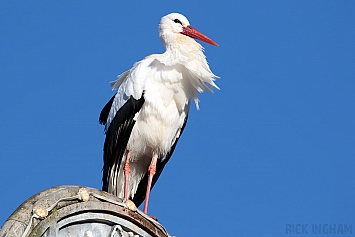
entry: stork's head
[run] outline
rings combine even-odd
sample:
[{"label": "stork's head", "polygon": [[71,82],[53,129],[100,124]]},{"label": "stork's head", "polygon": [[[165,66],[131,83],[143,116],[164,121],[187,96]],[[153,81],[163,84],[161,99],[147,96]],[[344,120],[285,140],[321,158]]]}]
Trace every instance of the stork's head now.
[{"label": "stork's head", "polygon": [[218,46],[218,44],[197,30],[191,26],[189,22],[186,17],[181,14],[177,13],[170,13],[162,18],[159,27],[159,35],[162,42],[165,46],[167,45],[187,42],[189,41],[184,41],[182,37],[189,37],[194,38],[213,45]]}]

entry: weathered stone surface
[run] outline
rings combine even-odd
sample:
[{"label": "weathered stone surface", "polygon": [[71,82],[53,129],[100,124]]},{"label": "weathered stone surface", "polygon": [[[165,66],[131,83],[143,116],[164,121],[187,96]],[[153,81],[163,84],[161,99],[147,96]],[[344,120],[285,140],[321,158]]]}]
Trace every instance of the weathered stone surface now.
[{"label": "weathered stone surface", "polygon": [[[148,217],[139,211],[132,211],[117,197],[102,191],[93,188],[74,186],[60,186],[45,190],[35,195],[30,198],[17,208],[4,224],[0,231],[0,237],[23,237],[27,236],[36,237],[44,236],[49,237],[92,237],[103,236],[107,237],[130,236],[163,237],[169,236],[165,230],[159,223]],[[90,195],[88,201],[81,201],[79,191],[82,189]]]}]

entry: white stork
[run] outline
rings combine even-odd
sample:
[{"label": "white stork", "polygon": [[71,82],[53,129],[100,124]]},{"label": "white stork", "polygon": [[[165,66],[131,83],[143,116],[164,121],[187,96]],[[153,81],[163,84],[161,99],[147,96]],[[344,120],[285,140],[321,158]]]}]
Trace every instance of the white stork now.
[{"label": "white stork", "polygon": [[105,127],[106,137],[104,147],[103,190],[122,198],[131,199],[138,207],[145,199],[144,212],[147,213],[150,190],[154,185],[172,154],[179,138],[184,129],[188,116],[190,104],[190,99],[193,99],[198,110],[198,92],[212,91],[213,87],[218,88],[214,82],[217,77],[211,72],[203,52],[203,47],[192,38],[195,38],[218,47],[218,44],[190,26],[189,22],[185,16],[177,13],[172,13],[163,17],[159,25],[159,37],[166,50],[164,54],[153,54],[138,62],[129,70],[118,76],[118,80],[110,82],[113,90],[118,89],[118,91],[105,106],[101,112],[99,120]]}]

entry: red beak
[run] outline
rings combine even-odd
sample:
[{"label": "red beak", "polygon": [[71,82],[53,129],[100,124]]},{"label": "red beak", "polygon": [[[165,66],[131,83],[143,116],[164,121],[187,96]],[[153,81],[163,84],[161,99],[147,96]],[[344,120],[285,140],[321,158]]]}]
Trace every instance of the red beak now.
[{"label": "red beak", "polygon": [[183,34],[188,36],[202,41],[213,45],[216,46],[218,46],[218,44],[211,39],[206,36],[191,26],[185,26],[187,27],[183,27],[182,35]]}]

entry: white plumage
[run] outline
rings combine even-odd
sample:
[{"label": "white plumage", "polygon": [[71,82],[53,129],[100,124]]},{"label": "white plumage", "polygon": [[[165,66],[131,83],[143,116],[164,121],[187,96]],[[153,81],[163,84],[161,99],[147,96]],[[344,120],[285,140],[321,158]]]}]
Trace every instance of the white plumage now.
[{"label": "white plumage", "polygon": [[[106,138],[104,152],[104,175],[103,179],[104,185],[103,189],[120,197],[124,197],[125,176],[123,172],[127,154],[130,151],[129,165],[131,170],[128,185],[128,195],[138,206],[143,200],[141,194],[135,198],[136,193],[143,193],[139,188],[142,179],[146,176],[154,154],[158,156],[158,176],[169,158],[182,131],[186,121],[190,105],[190,99],[193,99],[198,109],[198,92],[212,91],[213,87],[218,88],[214,82],[216,76],[211,72],[203,52],[203,47],[191,37],[197,38],[212,44],[217,44],[191,27],[186,17],[177,13],[171,13],[161,19],[159,26],[159,36],[167,51],[162,54],[153,54],[138,62],[129,70],[118,76],[118,80],[109,83],[113,90],[118,89],[117,95],[105,106],[100,116],[100,120],[105,126]],[[139,101],[139,105],[131,112],[124,112],[129,100],[133,102]],[[119,144],[125,134],[129,132],[125,148]],[[118,124],[113,125],[115,119],[120,120]],[[122,153],[121,157],[116,157],[116,153]],[[142,188],[146,188],[148,184],[141,184]],[[132,122],[132,128],[125,128]],[[153,185],[158,177],[154,177]]]}]

